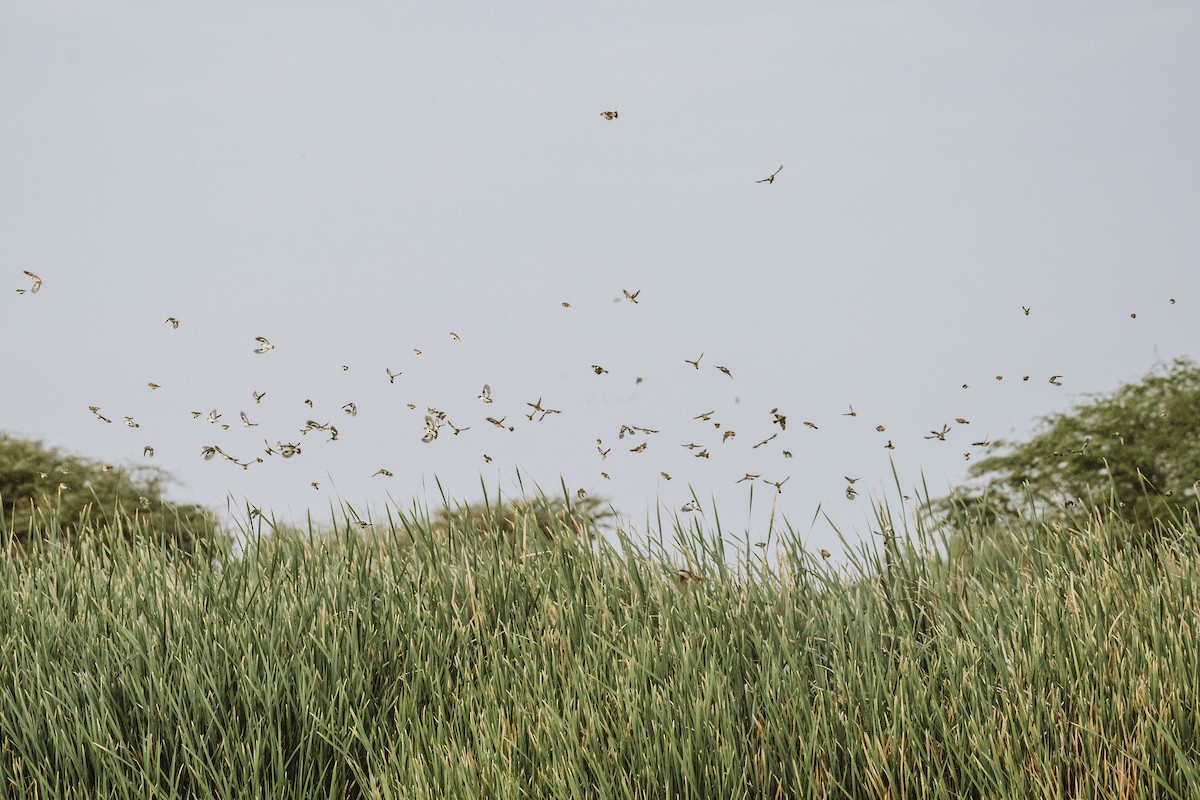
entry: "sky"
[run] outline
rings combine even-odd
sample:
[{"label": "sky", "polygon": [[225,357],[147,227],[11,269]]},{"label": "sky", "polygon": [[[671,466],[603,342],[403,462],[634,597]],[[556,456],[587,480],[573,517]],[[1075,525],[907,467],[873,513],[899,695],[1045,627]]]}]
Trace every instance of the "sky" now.
[{"label": "sky", "polygon": [[[6,361],[0,385],[0,430],[111,464],[159,466],[177,478],[171,496],[225,511],[230,500],[297,521],[345,500],[366,512],[500,492],[582,490],[611,502],[636,532],[698,496],[706,523],[760,537],[773,511],[817,549],[871,534],[871,500],[892,502],[923,480],[935,496],[966,480],[975,441],[1028,437],[1039,418],[1141,377],[1157,363],[1196,355],[1200,279],[1200,7],[1190,3],[1005,4],[781,3],[562,4],[7,2],[0,9],[0,323]],[[429,407],[464,431],[421,443]],[[266,455],[282,442],[301,445],[299,456]],[[250,468],[200,453],[214,444]],[[299,432],[310,419],[340,433]],[[526,416],[536,401],[560,414]],[[623,424],[657,431],[619,436]]]}]

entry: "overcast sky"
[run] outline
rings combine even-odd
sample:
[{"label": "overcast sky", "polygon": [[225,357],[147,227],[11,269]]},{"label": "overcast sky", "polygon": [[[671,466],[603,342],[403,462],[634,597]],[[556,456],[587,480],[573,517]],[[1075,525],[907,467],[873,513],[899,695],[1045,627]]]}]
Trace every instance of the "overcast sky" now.
[{"label": "overcast sky", "polygon": [[[0,320],[6,359],[0,390],[0,430],[116,464],[153,463],[180,479],[173,495],[224,510],[227,496],[294,518],[343,498],[363,508],[422,498],[478,499],[481,484],[516,492],[515,469],[547,490],[582,489],[609,499],[639,527],[656,504],[673,513],[696,492],[732,531],[761,526],[772,505],[806,533],[818,504],[851,534],[868,532],[871,497],[896,499],[889,457],[907,489],[924,477],[935,495],[965,478],[972,441],[1026,436],[1037,417],[1142,376],[1158,361],[1196,354],[1200,300],[1200,8],[1193,3],[991,4],[986,8],[900,3],[647,4],[143,3],[9,2],[0,7]],[[421,443],[428,406],[466,430]],[[255,464],[246,470],[200,453],[209,444]],[[263,441],[301,444],[297,457],[266,456]],[[309,419],[338,426],[339,438],[299,431]],[[833,549],[834,531],[818,522],[809,541]],[[537,398],[559,415],[524,417]],[[859,477],[857,500],[845,499],[845,476]],[[617,437],[622,423],[661,431]],[[745,473],[758,474],[751,511]],[[922,438],[950,423],[946,441]],[[256,335],[276,348],[256,355]]]}]

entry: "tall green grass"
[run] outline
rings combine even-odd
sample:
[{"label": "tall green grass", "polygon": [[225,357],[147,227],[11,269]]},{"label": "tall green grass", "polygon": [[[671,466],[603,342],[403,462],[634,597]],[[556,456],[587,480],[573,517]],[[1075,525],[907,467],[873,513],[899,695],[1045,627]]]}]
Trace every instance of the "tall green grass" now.
[{"label": "tall green grass", "polygon": [[1070,529],[1027,524],[962,531],[953,550],[921,524],[906,537],[882,507],[878,536],[839,567],[809,552],[789,528],[733,565],[723,556],[729,543],[703,525],[663,523],[652,544],[636,544],[620,529],[606,539],[561,516],[452,514],[437,523],[416,509],[364,530],[350,520],[335,534],[265,537],[237,557],[228,548],[180,555],[163,548],[150,531],[95,531],[68,542],[48,523],[32,549],[19,551],[9,530],[0,581],[0,794],[21,798],[828,797],[1195,797],[1200,795],[1200,661],[1197,647],[1200,533],[1188,520],[1174,521],[1151,540],[1101,512]]}]

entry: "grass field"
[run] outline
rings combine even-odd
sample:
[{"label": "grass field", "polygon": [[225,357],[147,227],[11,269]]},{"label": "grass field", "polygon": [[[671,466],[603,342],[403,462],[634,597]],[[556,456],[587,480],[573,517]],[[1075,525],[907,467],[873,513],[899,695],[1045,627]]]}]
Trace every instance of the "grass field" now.
[{"label": "grass field", "polygon": [[[54,535],[54,520],[41,521],[46,540],[30,552],[15,548],[11,528],[0,583],[0,791],[7,798],[844,797],[1200,797],[1200,531],[1187,522],[1138,531],[1101,513],[1064,528],[1021,523],[964,533],[950,549],[924,526],[853,550],[850,565],[835,566],[785,531],[731,565],[717,529],[659,523],[664,540],[636,547],[619,532],[590,542],[568,514],[534,516],[458,515],[448,524],[401,513],[366,536],[351,523],[332,536],[276,536],[236,557],[225,550],[178,557],[157,546],[147,531],[95,529],[75,544]],[[880,530],[890,530],[887,509],[880,509]]]}]

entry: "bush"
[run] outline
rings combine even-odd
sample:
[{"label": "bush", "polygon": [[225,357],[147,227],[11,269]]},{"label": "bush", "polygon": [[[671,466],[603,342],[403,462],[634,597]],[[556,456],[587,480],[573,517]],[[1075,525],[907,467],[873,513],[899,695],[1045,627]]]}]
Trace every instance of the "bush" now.
[{"label": "bush", "polygon": [[0,526],[8,539],[23,547],[29,545],[32,539],[43,537],[51,527],[67,541],[100,529],[117,532],[127,537],[140,530],[149,531],[175,548],[190,551],[215,531],[215,518],[198,505],[176,504],[164,498],[170,475],[154,467],[113,467],[93,460],[65,454],[36,441],[25,441],[0,433]]}]

